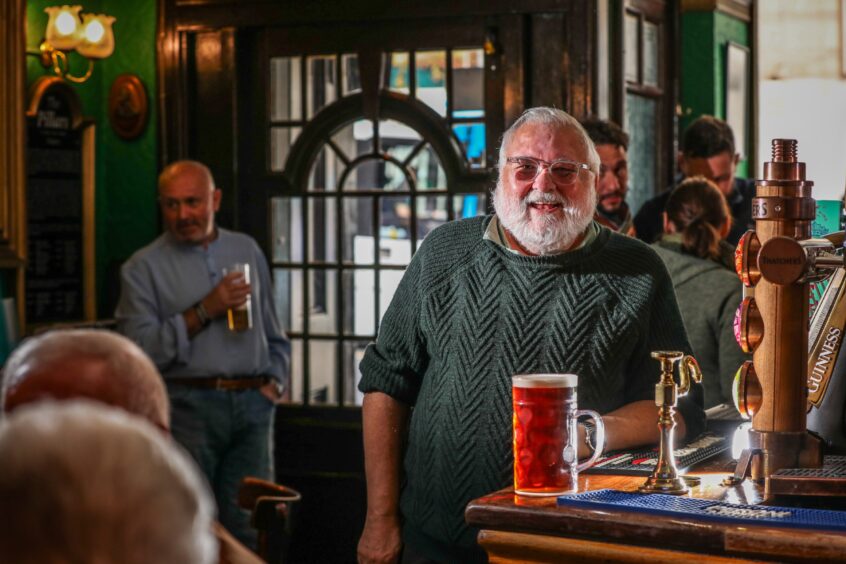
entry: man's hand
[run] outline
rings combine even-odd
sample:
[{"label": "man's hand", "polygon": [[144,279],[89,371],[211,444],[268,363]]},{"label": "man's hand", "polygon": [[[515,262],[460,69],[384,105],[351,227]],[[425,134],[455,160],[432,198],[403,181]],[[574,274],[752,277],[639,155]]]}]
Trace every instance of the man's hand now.
[{"label": "man's hand", "polygon": [[401,541],[399,521],[397,517],[368,516],[358,546],[358,564],[392,564],[398,562],[402,545]]},{"label": "man's hand", "polygon": [[275,404],[279,404],[289,398],[287,393],[280,393],[278,385],[276,381],[270,381],[259,389],[262,394]]},{"label": "man's hand", "polygon": [[202,301],[203,304],[210,318],[215,319],[225,314],[228,308],[235,308],[244,304],[251,291],[251,285],[245,282],[243,273],[235,272],[229,272],[221,281]]}]

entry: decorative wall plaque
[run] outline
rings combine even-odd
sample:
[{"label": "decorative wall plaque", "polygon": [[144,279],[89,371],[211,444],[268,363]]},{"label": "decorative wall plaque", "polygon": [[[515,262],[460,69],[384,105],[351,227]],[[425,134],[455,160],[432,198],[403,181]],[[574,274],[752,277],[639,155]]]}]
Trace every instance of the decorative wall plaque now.
[{"label": "decorative wall plaque", "polygon": [[117,135],[123,139],[130,140],[137,138],[143,133],[147,123],[149,111],[148,97],[143,83],[137,75],[126,73],[118,76],[111,85],[108,98],[108,116],[110,124]]}]

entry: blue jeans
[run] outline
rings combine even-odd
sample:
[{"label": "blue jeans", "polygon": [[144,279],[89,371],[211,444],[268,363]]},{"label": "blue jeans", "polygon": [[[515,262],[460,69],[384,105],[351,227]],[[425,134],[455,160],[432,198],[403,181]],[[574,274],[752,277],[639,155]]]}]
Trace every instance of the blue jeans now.
[{"label": "blue jeans", "polygon": [[251,476],[273,481],[272,454],[272,437],[274,404],[257,389],[238,391],[225,391],[192,388],[179,385],[168,385],[171,407],[171,431],[175,440],[189,452],[207,478],[217,502],[219,519],[222,525],[246,546],[256,550],[256,531],[250,526],[250,512],[237,506],[237,496],[242,477]]}]

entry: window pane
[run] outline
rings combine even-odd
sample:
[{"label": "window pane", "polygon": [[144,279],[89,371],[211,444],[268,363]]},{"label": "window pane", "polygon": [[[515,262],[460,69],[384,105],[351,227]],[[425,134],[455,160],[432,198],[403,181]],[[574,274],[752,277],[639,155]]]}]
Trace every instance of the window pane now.
[{"label": "window pane", "polygon": [[453,83],[453,103],[452,116],[458,118],[482,118],[484,114],[484,54],[482,49],[463,49],[452,51]]},{"label": "window pane", "polygon": [[302,119],[301,81],[301,57],[278,57],[270,59],[270,84],[271,120],[278,121],[298,120]]},{"label": "window pane", "polygon": [[643,53],[643,83],[650,86],[659,86],[659,52],[658,48],[659,42],[659,30],[658,25],[650,22],[644,22]]},{"label": "window pane", "polygon": [[348,335],[368,336],[375,339],[375,330],[376,324],[374,302],[375,293],[374,286],[374,270],[365,269],[343,271],[344,321],[343,333]]},{"label": "window pane", "polygon": [[336,213],[336,197],[321,197],[319,198],[309,198],[309,233],[308,258],[309,262],[332,262],[337,260],[336,228],[337,224]]},{"label": "window pane", "polygon": [[447,209],[448,195],[442,195],[440,196],[420,196],[416,198],[417,204],[417,219],[418,247],[426,236],[434,229],[448,220]]},{"label": "window pane", "polygon": [[311,118],[324,107],[335,101],[337,96],[336,85],[336,60],[334,56],[314,56],[307,58],[307,92],[308,110],[307,117]]},{"label": "window pane", "polygon": [[343,370],[344,392],[344,405],[349,406],[362,406],[363,395],[358,389],[358,384],[361,378],[361,374],[359,369],[359,365],[369,342],[365,341],[351,342],[343,342]]},{"label": "window pane", "polygon": [[485,135],[485,127],[484,123],[460,123],[453,125],[453,130],[462,146],[464,154],[472,168],[481,168],[485,167],[486,144]]},{"label": "window pane", "polygon": [[405,94],[409,93],[409,52],[395,52],[388,55],[389,63],[385,65],[387,74],[386,81],[387,89]]},{"label": "window pane", "polygon": [[343,237],[343,259],[344,263],[365,264],[373,264],[373,205],[374,199],[370,197],[361,197],[357,198],[344,198]]},{"label": "window pane", "polygon": [[469,194],[457,195],[453,197],[453,210],[455,219],[460,219],[487,215],[488,211],[487,206],[488,194],[484,193],[478,194]]},{"label": "window pane", "polygon": [[420,150],[411,162],[410,167],[415,176],[417,182],[416,187],[419,190],[442,189],[447,189],[446,175],[443,169],[439,158],[430,145],[427,144],[424,148]]},{"label": "window pane", "polygon": [[436,51],[420,51],[415,54],[416,97],[431,108],[441,116],[446,116],[447,87],[446,82],[446,51],[440,50]]},{"label": "window pane", "polygon": [[410,190],[404,171],[394,163],[382,160],[370,159],[362,162],[356,166],[346,178],[343,189],[347,191],[380,189],[389,190]]},{"label": "window pane", "polygon": [[624,68],[625,80],[632,82],[639,82],[638,55],[639,23],[638,16],[626,13],[625,17],[624,40]]},{"label": "window pane", "polygon": [[630,134],[629,171],[629,189],[627,197],[627,201],[632,210],[637,210],[648,199],[662,187],[657,186],[655,157],[657,153],[656,146],[657,134],[657,104],[656,100],[633,94],[626,94],[626,111],[624,129]]},{"label": "window pane", "polygon": [[310,304],[309,313],[309,334],[337,335],[337,285],[338,281],[336,269],[315,269],[308,272],[310,296],[309,297]]},{"label": "window pane", "polygon": [[275,197],[271,199],[271,215],[273,246],[272,261],[277,262],[299,262],[303,260],[302,198]]},{"label": "window pane", "polygon": [[287,333],[303,333],[303,271],[296,269],[282,269],[278,268],[273,270],[274,294],[274,300],[278,318],[283,330]]},{"label": "window pane", "polygon": [[303,380],[303,341],[300,339],[291,339],[291,345],[292,349],[291,354],[290,377],[290,399],[288,403],[302,404],[304,387]]},{"label": "window pane", "polygon": [[309,366],[310,404],[329,404],[337,402],[338,394],[336,378],[337,370],[337,343],[333,341],[311,340],[309,344]]},{"label": "window pane", "polygon": [[350,161],[362,155],[369,154],[375,152],[374,145],[373,122],[369,120],[359,120],[355,122],[345,126],[337,131],[332,135],[332,141],[349,162]]},{"label": "window pane", "polygon": [[301,131],[301,127],[272,127],[270,134],[270,167],[272,172],[280,172],[284,170],[284,165],[293,144]]},{"label": "window pane", "polygon": [[309,183],[308,187],[309,191],[325,191],[332,192],[336,190],[339,177],[344,168],[343,162],[339,159],[334,150],[329,147],[324,146],[320,151],[315,159],[311,173],[309,177]]},{"label": "window pane", "polygon": [[379,133],[381,150],[395,157],[402,162],[409,155],[411,151],[422,139],[420,135],[417,131],[402,123],[394,120],[384,120],[379,123]]},{"label": "window pane", "polygon": [[379,321],[380,323],[394,295],[404,273],[404,271],[392,270],[384,270],[379,273],[380,280]]},{"label": "window pane", "polygon": [[[410,240],[411,199],[407,196],[396,196],[394,197],[384,197],[380,199],[380,236],[383,240]],[[410,245],[407,250],[397,247],[386,254],[386,250],[383,245],[380,254],[380,259],[383,264],[407,264],[410,260]]]},{"label": "window pane", "polygon": [[344,54],[342,57],[342,95],[347,95],[361,90],[358,58],[356,54]]}]

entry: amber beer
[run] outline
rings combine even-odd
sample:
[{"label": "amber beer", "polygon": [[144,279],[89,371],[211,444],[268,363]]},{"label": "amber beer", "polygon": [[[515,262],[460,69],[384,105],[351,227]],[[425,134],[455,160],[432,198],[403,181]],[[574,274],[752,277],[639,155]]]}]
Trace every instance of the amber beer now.
[{"label": "amber beer", "polygon": [[[539,374],[535,375],[521,375],[512,377],[513,394],[514,489],[517,494],[539,496],[564,494],[576,491],[578,471],[592,464],[601,453],[604,443],[604,431],[600,417],[594,412],[577,410],[577,376],[573,374]],[[578,466],[577,416],[588,415],[596,420],[598,431],[597,450],[587,463]]]},{"label": "amber beer", "polygon": [[[245,303],[236,308],[228,308],[227,313],[228,327],[230,331],[239,332],[248,330],[252,328],[251,297],[252,296],[248,295]],[[236,263],[229,267],[224,269],[224,275],[233,272],[238,272],[242,273],[245,283],[250,284],[250,265],[247,263]]]}]

